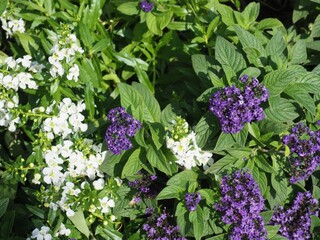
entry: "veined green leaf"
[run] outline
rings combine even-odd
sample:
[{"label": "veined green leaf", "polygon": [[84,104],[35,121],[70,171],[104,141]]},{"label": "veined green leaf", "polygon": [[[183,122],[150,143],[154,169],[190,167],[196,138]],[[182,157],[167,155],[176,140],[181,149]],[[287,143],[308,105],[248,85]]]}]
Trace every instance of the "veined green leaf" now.
[{"label": "veined green leaf", "polygon": [[314,115],[316,114],[316,107],[313,99],[306,90],[295,85],[290,85],[284,92],[294,99],[297,102],[303,107],[305,107],[308,111]]},{"label": "veined green leaf", "polygon": [[290,63],[293,64],[301,64],[305,62],[306,62],[308,56],[307,55],[306,43],[305,41],[300,39],[300,40],[297,41],[291,50],[291,54],[289,53],[290,57],[291,55],[291,59]]},{"label": "veined green leaf", "polygon": [[83,211],[79,211],[75,212],[74,216],[70,216],[68,217],[77,229],[82,233],[88,238],[89,238],[90,232],[84,216]]},{"label": "veined green leaf", "polygon": [[268,100],[270,107],[265,110],[265,113],[268,119],[269,119],[276,122],[285,122],[292,121],[299,116],[294,105],[288,100],[284,98],[281,98],[278,96],[274,97],[272,97],[268,99]]},{"label": "veined green leaf", "polygon": [[144,118],[146,121],[153,122],[160,122],[161,111],[160,106],[158,102],[149,89],[144,85],[137,83],[133,83],[132,86],[140,96],[144,103]]},{"label": "veined green leaf", "polygon": [[300,76],[300,74],[297,70],[293,69],[287,69],[285,70],[278,70],[271,72],[266,75],[265,76],[263,82],[262,82],[267,88],[271,97],[274,96],[278,95],[285,90],[290,83],[295,83]]},{"label": "veined green leaf", "polygon": [[216,41],[215,52],[215,57],[220,64],[224,67],[226,66],[230,69],[232,69],[235,73],[235,74],[242,70],[246,67],[246,63],[242,55],[238,52],[236,50],[235,46],[223,38],[219,36],[218,36]]},{"label": "veined green leaf", "polygon": [[241,43],[244,48],[252,48],[256,49],[259,53],[259,56],[265,56],[265,50],[261,42],[253,35],[249,32],[245,30],[240,27],[235,25],[234,28],[237,35]]},{"label": "veined green leaf", "polygon": [[121,177],[124,178],[128,176],[132,176],[138,172],[142,167],[140,161],[140,156],[141,150],[142,149],[138,148],[131,154],[128,160],[125,164],[122,171]]},{"label": "veined green leaf", "polygon": [[5,10],[7,6],[8,2],[8,0],[2,0],[0,3],[0,15],[2,15],[2,14]]},{"label": "veined green leaf", "polygon": [[137,2],[125,2],[118,6],[117,10],[126,15],[130,15],[129,16],[133,15],[137,15],[139,13],[138,4]]},{"label": "veined green leaf", "polygon": [[6,211],[9,201],[9,198],[2,198],[4,199],[0,199],[0,219]]},{"label": "veined green leaf", "polygon": [[186,190],[180,186],[170,185],[162,189],[162,190],[157,196],[157,200],[169,199],[174,198],[179,199],[180,195],[181,194]]}]

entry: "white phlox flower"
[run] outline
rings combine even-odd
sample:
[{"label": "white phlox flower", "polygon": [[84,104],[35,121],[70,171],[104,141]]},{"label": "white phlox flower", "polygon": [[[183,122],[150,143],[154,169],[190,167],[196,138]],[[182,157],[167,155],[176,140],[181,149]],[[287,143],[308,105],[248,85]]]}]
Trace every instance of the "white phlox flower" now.
[{"label": "white phlox flower", "polygon": [[35,228],[32,232],[32,234],[31,239],[44,240],[50,240],[52,239],[52,235],[48,232],[50,232],[50,228],[46,226],[42,226],[40,230],[37,228]]},{"label": "white phlox flower", "polygon": [[109,199],[108,197],[104,197],[103,199],[99,199],[100,204],[101,208],[101,212],[104,213],[108,213],[112,210],[109,208],[113,208],[115,205],[115,203],[113,199]]}]

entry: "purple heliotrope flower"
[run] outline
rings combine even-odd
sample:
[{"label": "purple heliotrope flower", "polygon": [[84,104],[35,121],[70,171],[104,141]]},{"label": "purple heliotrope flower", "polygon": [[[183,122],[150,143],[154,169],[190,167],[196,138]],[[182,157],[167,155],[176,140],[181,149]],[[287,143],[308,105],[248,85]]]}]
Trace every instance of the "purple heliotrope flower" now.
[{"label": "purple heliotrope flower", "polygon": [[154,7],[154,3],[147,0],[142,0],[140,3],[140,7],[142,11],[146,12],[150,12],[153,8]]},{"label": "purple heliotrope flower", "polygon": [[307,179],[317,168],[320,164],[320,131],[315,132],[310,130],[309,127],[300,123],[291,129],[291,133],[283,136],[282,140],[283,144],[288,146],[290,150],[289,163],[291,170],[289,174],[291,175],[290,182],[293,183],[297,183],[298,181]]},{"label": "purple heliotrope flower", "polygon": [[221,187],[222,198],[219,202],[215,204],[215,209],[222,214],[222,221],[227,224],[232,224],[231,229],[230,239],[239,239],[262,240],[266,240],[266,231],[262,217],[261,218],[260,213],[264,208],[264,201],[257,183],[254,180],[252,175],[248,172],[239,170],[232,174],[223,177],[220,189]]},{"label": "purple heliotrope flower", "polygon": [[197,207],[197,206],[201,200],[201,195],[199,193],[195,193],[194,192],[190,193],[186,193],[185,198],[186,205],[189,211],[195,211]]},{"label": "purple heliotrope flower", "polygon": [[156,197],[157,193],[151,186],[153,184],[156,179],[157,181],[157,176],[155,175],[150,175],[142,174],[142,177],[138,179],[131,181],[128,182],[129,187],[137,191],[135,198],[135,202],[139,203],[143,197],[150,198]]},{"label": "purple heliotrope flower", "polygon": [[283,236],[290,240],[311,239],[310,231],[311,221],[311,215],[319,216],[319,209],[318,200],[314,199],[309,191],[303,193],[299,192],[296,197],[296,198],[292,207],[285,210],[281,205],[274,213],[270,221],[270,225],[280,225],[279,233]]},{"label": "purple heliotrope flower", "polygon": [[106,131],[105,139],[108,147],[110,151],[114,154],[120,154],[123,150],[127,150],[132,147],[132,143],[128,137],[133,137],[137,131],[142,127],[140,121],[134,119],[131,115],[127,113],[123,107],[118,107],[109,111],[107,117],[111,122]]},{"label": "purple heliotrope flower", "polygon": [[210,105],[209,109],[213,114],[217,116],[220,121],[221,127],[223,132],[228,133],[235,133],[239,132],[243,128],[245,123],[249,123],[256,120],[261,121],[265,116],[263,110],[259,105],[263,102],[266,102],[269,96],[268,90],[266,89],[264,85],[260,84],[257,78],[253,78],[249,82],[249,78],[246,74],[239,79],[241,87],[238,87],[234,85],[228,86],[217,92],[210,98]]},{"label": "purple heliotrope flower", "polygon": [[142,228],[146,233],[148,239],[153,240],[186,240],[186,238],[182,237],[180,234],[179,229],[180,231],[179,226],[172,225],[173,218],[170,214],[165,211],[167,210],[163,210],[162,213],[158,213],[152,208],[147,208],[146,211],[147,216],[148,214],[147,222],[142,227]]}]

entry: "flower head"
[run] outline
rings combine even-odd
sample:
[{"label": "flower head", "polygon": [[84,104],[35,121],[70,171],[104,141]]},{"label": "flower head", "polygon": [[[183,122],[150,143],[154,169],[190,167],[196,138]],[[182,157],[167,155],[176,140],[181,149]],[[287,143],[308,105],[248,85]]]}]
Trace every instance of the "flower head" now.
[{"label": "flower head", "polygon": [[264,222],[260,214],[264,207],[264,200],[261,195],[260,189],[250,173],[243,171],[236,171],[235,173],[226,176],[222,178],[221,189],[222,197],[221,201],[215,204],[215,208],[221,213],[223,222],[227,224],[232,224],[232,231],[230,237],[232,239],[257,239],[261,240],[266,239],[266,230],[264,226]]},{"label": "flower head", "polygon": [[220,121],[223,132],[228,133],[235,133],[239,132],[243,128],[245,123],[249,123],[256,120],[260,121],[264,118],[264,114],[263,110],[259,105],[263,102],[267,101],[269,94],[267,90],[264,85],[260,84],[256,78],[252,78],[249,82],[249,76],[245,75],[240,78],[240,85],[242,85],[239,89],[236,85],[228,86],[221,90],[215,93],[210,99],[210,110],[213,114],[217,116]]},{"label": "flower head", "polygon": [[295,183],[301,180],[307,179],[317,168],[320,164],[320,131],[312,131],[306,126],[300,123],[291,129],[291,133],[283,136],[282,140],[283,144],[289,146],[290,151],[289,161],[291,170],[290,175],[291,175],[290,182]]},{"label": "flower head", "polygon": [[140,6],[141,10],[145,12],[149,12],[153,9],[154,5],[154,3],[147,0],[142,0],[140,4]]},{"label": "flower head", "polygon": [[197,207],[197,206],[201,200],[201,195],[199,193],[195,193],[193,192],[191,193],[186,193],[185,198],[185,202],[187,207],[189,211],[195,211]]},{"label": "flower head", "polygon": [[133,147],[128,137],[133,137],[137,131],[141,128],[141,122],[133,118],[130,114],[126,113],[125,109],[121,107],[117,107],[109,111],[107,116],[111,123],[107,129],[105,138],[108,147],[110,151],[114,154],[120,154],[123,150],[127,150]]},{"label": "flower head", "polygon": [[282,206],[277,209],[274,213],[270,221],[270,225],[280,225],[279,233],[283,236],[290,240],[311,239],[310,233],[311,219],[311,215],[319,216],[319,210],[318,201],[312,197],[311,192],[307,192],[301,193],[300,191],[297,195],[292,207],[285,210]]}]

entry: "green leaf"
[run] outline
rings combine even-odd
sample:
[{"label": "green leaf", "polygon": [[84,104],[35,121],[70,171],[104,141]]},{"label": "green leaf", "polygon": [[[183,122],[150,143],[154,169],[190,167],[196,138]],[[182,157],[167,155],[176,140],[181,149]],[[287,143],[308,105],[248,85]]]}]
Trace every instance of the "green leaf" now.
[{"label": "green leaf", "polygon": [[[223,38],[219,36],[218,36],[216,41],[215,50],[215,57],[220,64],[221,64],[225,71],[225,73],[228,71],[232,71],[236,74],[233,75],[236,76],[238,72],[242,70],[246,67],[246,63],[242,55],[238,52],[236,50],[235,46]],[[230,76],[229,79],[232,77],[234,76]]]},{"label": "green leaf", "polygon": [[267,222],[268,224],[273,215],[274,211],[270,210],[269,211],[265,211],[260,213],[260,214],[262,217],[266,226]]},{"label": "green leaf", "polygon": [[132,176],[136,174],[142,168],[140,160],[141,155],[140,157],[141,150],[142,149],[138,148],[131,154],[128,160],[124,166],[122,172],[121,178],[124,178],[128,176]]},{"label": "green leaf", "polygon": [[275,175],[276,171],[267,161],[264,156],[261,155],[257,155],[255,159],[255,162],[258,167],[265,172],[270,173],[274,173]]},{"label": "green leaf", "polygon": [[316,216],[312,215],[311,216],[311,225],[310,232],[313,233],[318,232],[319,234],[320,226],[320,218]]},{"label": "green leaf", "polygon": [[311,72],[306,72],[302,77],[296,78],[294,83],[290,85],[290,87],[292,86],[303,89],[310,93],[318,93],[320,88],[320,77],[318,74]]},{"label": "green leaf", "polygon": [[261,56],[265,56],[265,50],[261,42],[253,35],[249,32],[245,30],[240,27],[235,25],[234,28],[237,35],[241,43],[244,48],[252,48],[256,49],[259,53],[259,57]]},{"label": "green leaf", "polygon": [[9,201],[9,198],[2,198],[4,199],[0,199],[0,218],[3,216],[6,211]]},{"label": "green leaf", "polygon": [[313,38],[320,37],[320,13],[316,18],[313,25],[312,24],[312,28],[311,35],[309,35]]},{"label": "green leaf", "polygon": [[277,27],[281,27],[283,26],[282,22],[275,18],[266,18],[262,20],[257,24],[257,29],[261,31],[263,31],[267,29],[271,29]]},{"label": "green leaf", "polygon": [[142,121],[140,114],[140,109],[143,113],[145,109],[145,107],[142,96],[140,95],[139,91],[135,88],[127,84],[123,83],[118,83],[118,86],[120,94],[121,100],[121,104],[124,108],[128,109],[132,106],[133,116],[141,121]]},{"label": "green leaf", "polygon": [[163,30],[171,21],[172,15],[173,17],[173,12],[171,11],[167,11],[165,12],[164,12],[156,16],[156,20],[158,24],[159,25],[161,30]]},{"label": "green leaf", "polygon": [[202,235],[203,235],[204,225],[204,219],[203,212],[202,208],[198,205],[196,211],[194,211],[190,212],[189,218],[191,223],[192,223],[194,232],[194,237],[197,239],[195,240],[201,239]]},{"label": "green leaf", "polygon": [[153,122],[160,122],[161,111],[160,106],[158,102],[149,89],[145,86],[136,82],[132,84],[132,87],[136,89],[140,95],[144,102],[144,118],[146,121]]},{"label": "green leaf", "polygon": [[45,211],[37,207],[38,206],[30,205],[26,204],[26,208],[33,214],[42,219],[44,219],[45,215]]},{"label": "green leaf", "polygon": [[88,238],[89,238],[90,232],[84,216],[83,211],[79,211],[75,212],[74,216],[70,216],[68,217],[77,229],[82,233]]},{"label": "green leaf", "polygon": [[138,62],[135,67],[136,68],[134,68],[138,78],[139,82],[141,83],[145,86],[153,93],[154,93],[154,88],[146,72],[142,70],[140,65]]},{"label": "green leaf", "polygon": [[262,196],[264,195],[268,188],[268,181],[265,173],[263,172],[259,172],[259,178],[258,183]]},{"label": "green leaf", "polygon": [[270,239],[271,240],[289,240],[287,238],[277,234],[275,235],[273,235],[275,236]]},{"label": "green leaf", "polygon": [[88,29],[91,30],[95,29],[95,27],[99,19],[101,12],[101,5],[100,7],[101,0],[91,0],[91,4],[84,9],[83,22]]},{"label": "green leaf", "polygon": [[158,150],[159,150],[164,143],[165,142],[165,138],[166,134],[165,129],[162,124],[158,123],[150,123],[149,125],[151,133],[151,135],[153,142]]},{"label": "green leaf", "polygon": [[306,90],[295,85],[290,85],[284,92],[287,94],[295,100],[303,107],[305,107],[308,111],[314,115],[316,114],[316,107],[313,99]]},{"label": "green leaf", "polygon": [[216,6],[216,8],[220,15],[221,15],[222,21],[224,23],[228,26],[231,26],[235,24],[235,20],[232,8],[223,4],[217,3]]},{"label": "green leaf", "polygon": [[291,69],[279,70],[273,71],[265,75],[264,79],[262,83],[266,86],[269,91],[270,96],[274,96],[278,95],[285,90],[290,83],[294,83],[303,80],[299,80],[302,76],[302,71],[301,73],[300,69],[290,68]]},{"label": "green leaf", "polygon": [[[148,160],[151,165],[161,171],[170,176],[172,175],[172,172],[168,162],[165,156],[162,152],[161,150],[157,150],[150,144],[149,143],[147,150],[147,155],[146,155]],[[176,163],[171,163],[174,164]]]},{"label": "green leaf", "polygon": [[148,29],[154,34],[157,35],[162,35],[162,31],[159,23],[157,20],[157,17],[150,12],[148,13],[147,14],[146,21]]},{"label": "green leaf", "polygon": [[[191,56],[192,64],[194,70],[198,77],[204,81],[208,81],[210,78],[210,70],[211,66],[215,63],[213,58],[209,56],[200,54],[195,54]],[[212,72],[211,75],[213,74]]]},{"label": "green leaf", "polygon": [[85,90],[85,100],[86,108],[89,112],[89,116],[92,120],[94,118],[95,110],[95,106],[93,93],[91,88],[90,85],[86,85]]},{"label": "green leaf", "polygon": [[211,113],[206,113],[199,121],[197,124],[195,128],[196,138],[197,145],[201,148],[203,148],[206,144],[208,140],[209,139],[213,137],[218,131],[219,130],[218,123],[219,122],[215,121],[215,118],[213,118]]},{"label": "green leaf", "polygon": [[95,88],[100,88],[101,82],[100,82],[96,71],[92,63],[89,59],[86,58],[85,57],[79,66],[80,72],[80,78],[83,82],[91,85]]},{"label": "green leaf", "polygon": [[19,39],[20,42],[23,48],[26,52],[27,53],[32,56],[34,51],[37,51],[39,47],[37,43],[35,42],[34,38],[29,35],[30,34],[17,32],[15,33]]},{"label": "green leaf", "polygon": [[285,122],[292,121],[298,117],[299,115],[296,111],[296,110],[295,106],[288,100],[277,96],[276,97],[272,97],[268,99],[268,100],[270,107],[265,110],[265,113],[268,119],[272,121],[279,122]]},{"label": "green leaf", "polygon": [[250,23],[254,23],[258,17],[260,10],[260,5],[258,3],[252,2],[248,4],[242,13],[245,17],[246,20]]},{"label": "green leaf", "polygon": [[170,185],[166,187],[157,195],[157,200],[169,199],[174,198],[179,199],[181,194],[185,191],[185,188],[179,187],[181,186]]},{"label": "green leaf", "polygon": [[221,132],[221,133],[217,141],[216,146],[215,145],[214,151],[222,151],[231,148],[236,142],[232,135]]},{"label": "green leaf", "polygon": [[226,165],[231,165],[238,160],[238,158],[228,155],[227,155],[220,159],[209,167],[205,172],[206,173],[217,173],[221,171],[223,167],[228,166]]},{"label": "green leaf", "polygon": [[204,198],[209,206],[210,205],[217,201],[218,200],[218,196],[216,192],[214,190],[210,189],[201,189],[197,191],[201,196],[203,200]]},{"label": "green leaf", "polygon": [[2,0],[0,3],[0,15],[2,15],[2,14],[5,10],[7,6],[8,2],[8,0]]},{"label": "green leaf", "polygon": [[185,170],[181,172],[177,174],[176,174],[173,176],[167,181],[167,185],[173,185],[178,186],[182,188],[186,189],[187,187],[188,182],[197,182],[198,174],[191,170]]},{"label": "green leaf", "polygon": [[168,126],[171,122],[172,120],[176,119],[177,116],[180,115],[177,111],[181,111],[179,110],[177,110],[177,104],[168,104],[163,110],[161,113],[161,122],[164,126]]},{"label": "green leaf", "polygon": [[280,225],[275,225],[277,226],[266,226],[267,234],[267,238],[270,239],[276,235],[280,227]]},{"label": "green leaf", "polygon": [[137,2],[126,2],[122,4],[117,7],[117,10],[126,15],[132,16],[133,15],[137,15],[139,13],[138,4]]},{"label": "green leaf", "polygon": [[90,32],[88,28],[81,22],[79,24],[79,31],[81,39],[84,45],[85,46],[91,48],[93,42],[91,33]]},{"label": "green leaf", "polygon": [[278,56],[282,54],[282,52],[287,48],[285,40],[284,42],[284,37],[281,31],[277,31],[275,35],[269,40],[266,46],[266,51],[267,55],[272,56],[278,55]]},{"label": "green leaf", "polygon": [[308,56],[307,55],[306,43],[305,41],[300,39],[296,42],[291,51],[291,59],[290,63],[293,64],[301,64],[306,62]]}]

